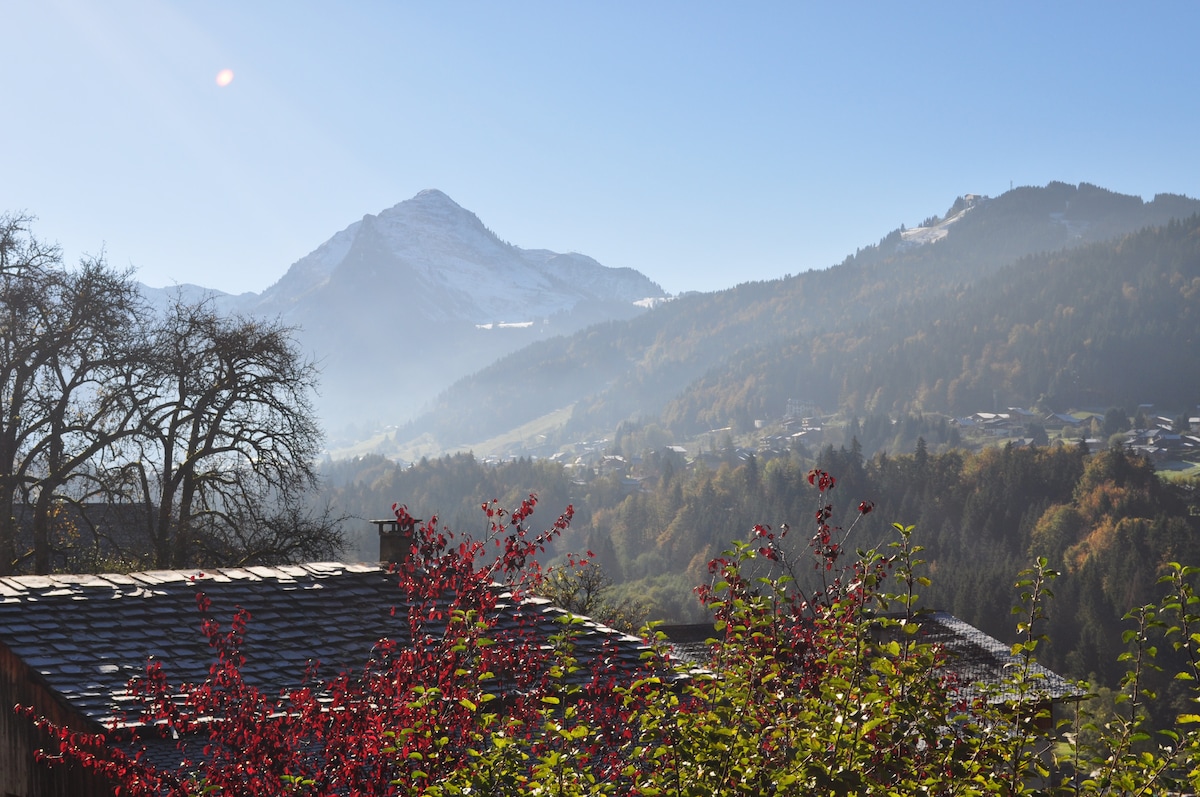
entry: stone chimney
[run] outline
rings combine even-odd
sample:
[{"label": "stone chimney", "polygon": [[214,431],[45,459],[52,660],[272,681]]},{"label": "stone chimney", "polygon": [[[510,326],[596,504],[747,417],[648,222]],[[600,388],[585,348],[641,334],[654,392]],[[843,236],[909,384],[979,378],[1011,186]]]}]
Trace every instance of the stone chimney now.
[{"label": "stone chimney", "polygon": [[368,521],[377,526],[379,535],[379,562],[386,564],[396,564],[404,562],[410,556],[415,537],[415,528],[423,520],[410,517],[406,511],[400,511],[396,518],[374,520]]}]

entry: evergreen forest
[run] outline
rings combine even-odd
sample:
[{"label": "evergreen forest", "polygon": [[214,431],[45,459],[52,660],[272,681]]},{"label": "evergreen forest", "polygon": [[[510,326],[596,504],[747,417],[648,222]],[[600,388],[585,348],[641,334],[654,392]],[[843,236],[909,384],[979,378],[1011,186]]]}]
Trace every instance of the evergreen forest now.
[{"label": "evergreen forest", "polygon": [[[933,577],[919,604],[949,611],[1001,639],[1013,642],[1012,581],[1041,556],[1062,573],[1049,608],[1051,643],[1038,658],[1063,674],[1111,687],[1119,681],[1124,612],[1158,598],[1155,582],[1168,562],[1200,563],[1200,509],[1193,470],[1168,479],[1123,436],[1127,429],[1160,426],[1151,405],[1171,414],[1175,434],[1187,434],[1200,397],[1200,220],[1194,200],[1164,194],[1149,202],[1089,186],[1051,185],[1013,190],[992,200],[962,199],[924,226],[948,225],[937,243],[915,245],[899,229],[833,268],[713,293],[686,295],[629,321],[611,322],[519,351],[448,390],[430,414],[398,430],[371,455],[327,464],[323,472],[340,512],[385,514],[394,501],[467,532],[480,523],[480,501],[514,502],[534,491],[546,507],[575,507],[573,528],[546,555],[549,564],[589,550],[605,575],[608,598],[624,615],[675,623],[706,619],[692,589],[708,579],[708,564],[758,524],[799,526],[810,519],[806,475],[814,468],[837,475],[833,516],[855,517],[861,501],[873,508],[845,542],[848,549],[887,546],[894,522],[911,526]],[[969,438],[960,418],[1017,407],[1030,419],[1023,437]],[[817,441],[796,439],[790,407],[798,404],[828,429]],[[1090,422],[1050,436],[1041,419],[1072,412]],[[395,465],[414,440],[444,454]],[[507,448],[483,446],[489,457],[466,452],[509,429]],[[532,420],[557,412],[564,422],[534,427]],[[357,550],[370,556],[375,543],[363,536]]]},{"label": "evergreen forest", "polygon": [[[640,618],[670,622],[703,621],[706,616],[692,589],[708,580],[708,564],[758,524],[804,528],[813,511],[807,475],[814,467],[838,476],[831,507],[847,528],[865,501],[872,508],[845,540],[847,550],[883,547],[894,539],[893,521],[914,525],[913,544],[923,546],[933,585],[919,596],[920,606],[947,610],[1003,640],[1013,641],[1012,587],[1017,574],[1041,556],[1062,573],[1048,608],[1050,646],[1038,652],[1041,662],[1066,675],[1113,686],[1123,673],[1116,658],[1123,648],[1124,612],[1158,598],[1157,578],[1168,562],[1200,562],[1200,501],[1193,482],[1162,480],[1148,460],[1115,447],[1090,453],[1086,444],[993,447],[976,452],[948,448],[933,454],[920,437],[912,453],[864,457],[858,444],[766,459],[736,456],[733,449],[717,453],[725,460],[714,467],[700,461],[689,466],[682,456],[667,449],[648,453],[640,462],[638,488],[630,489],[628,479],[616,473],[583,478],[555,463],[525,459],[489,466],[464,453],[403,468],[378,457],[336,464],[324,475],[338,487],[335,499],[340,506],[386,506],[399,499],[415,514],[471,533],[483,525],[480,500],[513,501],[532,491],[547,508],[575,507],[572,529],[547,555],[549,565],[589,550],[612,582],[611,601],[641,606]],[[809,540],[792,538],[793,556],[803,559]],[[800,577],[819,587],[820,571],[801,568]]]}]

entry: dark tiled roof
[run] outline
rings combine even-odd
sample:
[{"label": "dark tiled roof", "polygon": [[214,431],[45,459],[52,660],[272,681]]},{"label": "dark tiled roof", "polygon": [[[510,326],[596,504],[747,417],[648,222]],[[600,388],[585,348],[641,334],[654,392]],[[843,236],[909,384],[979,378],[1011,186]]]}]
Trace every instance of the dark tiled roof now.
[{"label": "dark tiled roof", "polygon": [[[172,684],[204,682],[215,656],[200,631],[201,616],[195,597],[201,591],[213,602],[209,614],[227,628],[238,606],[250,611],[243,672],[247,681],[271,695],[300,684],[310,662],[319,662],[324,676],[362,668],[379,638],[407,639],[407,627],[396,577],[376,564],[314,563],[294,566],[234,568],[211,571],[155,571],[127,574],[0,577],[0,641],[20,657],[81,714],[103,725],[121,717],[122,706],[130,704],[125,688],[130,678],[143,672],[148,657],[158,658]],[[646,646],[638,639],[588,621],[576,641],[576,655],[581,661],[614,646],[619,661],[634,665]],[[501,590],[497,613],[501,631],[533,616],[547,636],[562,631],[565,612],[536,597],[517,602]]]},{"label": "dark tiled roof", "polygon": [[945,611],[926,611],[917,614],[919,626],[918,640],[939,646],[945,654],[945,671],[957,681],[960,694],[967,699],[982,697],[990,702],[1021,700],[1060,700],[1084,697],[1084,693],[1077,685],[1039,664],[1033,662],[1029,667],[1025,684],[1018,691],[1010,681],[1020,673],[1022,658],[1013,655],[1009,646]]},{"label": "dark tiled roof", "polygon": [[718,636],[712,623],[694,623],[696,624],[662,625],[655,629],[665,638],[670,655],[673,659],[691,667],[704,667],[711,662],[714,641]]},{"label": "dark tiled roof", "polygon": [[[945,657],[943,672],[954,681],[961,696],[967,699],[982,697],[990,701],[1007,701],[1018,697],[1008,680],[1017,674],[1021,660],[1011,654],[1010,647],[984,632],[944,611],[921,611],[914,617],[919,625],[918,640],[940,647]],[[707,641],[720,636],[711,624],[659,626],[658,630],[665,636],[672,657],[691,666],[703,666],[711,661],[712,645]],[[1082,697],[1085,693],[1072,682],[1034,662],[1030,667],[1028,681],[1020,698],[1026,700],[1062,700]],[[897,638],[898,631],[885,630],[882,635],[886,638]]]},{"label": "dark tiled roof", "polygon": [[[144,504],[114,504],[105,502],[80,504],[63,503],[56,506],[52,533],[58,534],[53,557],[53,566],[64,571],[82,572],[92,568],[91,563],[101,558],[132,560],[128,553],[145,549],[148,520],[153,516],[153,509]],[[32,505],[21,503],[13,508],[18,544],[24,551],[33,549],[34,511]]]}]

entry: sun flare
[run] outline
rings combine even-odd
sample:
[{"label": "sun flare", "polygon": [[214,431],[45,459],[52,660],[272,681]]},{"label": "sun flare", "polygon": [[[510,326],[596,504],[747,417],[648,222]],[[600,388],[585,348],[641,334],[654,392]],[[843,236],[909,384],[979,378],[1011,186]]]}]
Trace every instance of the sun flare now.
[{"label": "sun flare", "polygon": [[216,84],[221,87],[226,87],[231,83],[234,77],[234,72],[230,69],[223,69],[217,73],[215,80]]}]

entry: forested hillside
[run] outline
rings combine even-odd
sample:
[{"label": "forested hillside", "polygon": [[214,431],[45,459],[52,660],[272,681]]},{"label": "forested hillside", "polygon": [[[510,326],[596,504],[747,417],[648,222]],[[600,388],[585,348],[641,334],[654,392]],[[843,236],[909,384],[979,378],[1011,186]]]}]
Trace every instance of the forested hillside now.
[{"label": "forested hillside", "polygon": [[[1087,185],[1051,184],[1043,188],[1019,188],[994,199],[962,199],[925,223],[946,235],[932,244],[900,228],[832,268],[709,294],[685,295],[633,320],[607,323],[531,346],[462,381],[441,395],[432,411],[395,434],[395,454],[419,438],[428,450],[462,450],[558,410],[569,409],[568,421],[540,431],[543,446],[609,433],[621,420],[662,416],[665,425],[678,435],[781,416],[788,398],[812,400],[828,411],[969,411],[1038,402],[1059,410],[1076,403],[1119,404],[1136,399],[1166,403],[1195,392],[1193,358],[1192,280],[1200,275],[1196,231],[1200,202],[1166,194],[1147,202]],[[1169,339],[1180,342],[1157,369],[1131,353],[1160,350]],[[1128,365],[1137,368],[1137,379],[1117,375]],[[1164,225],[1165,229],[1122,238],[1145,228]],[[536,442],[526,438],[524,451],[538,451]]]},{"label": "forested hillside", "polygon": [[[404,470],[381,458],[341,464],[330,482],[350,484],[337,502],[351,513],[400,501],[422,516],[437,511],[451,526],[478,523],[477,502],[538,492],[549,505],[572,503],[578,512],[571,533],[549,557],[590,549],[615,583],[617,597],[644,602],[651,617],[680,621],[701,619],[690,589],[707,578],[707,563],[756,523],[799,525],[813,510],[805,476],[813,466],[839,475],[840,511],[873,501],[875,510],[847,544],[865,547],[888,544],[892,521],[915,525],[935,577],[923,603],[952,611],[1003,639],[1009,635],[1012,578],[1040,555],[1065,572],[1052,610],[1054,643],[1045,661],[1069,674],[1112,682],[1124,608],[1157,598],[1155,580],[1165,562],[1200,563],[1200,511],[1192,483],[1164,484],[1149,462],[1118,449],[1088,453],[1084,443],[1058,439],[1052,447],[1005,446],[969,453],[946,416],[1024,406],[1047,412],[1083,407],[1132,409],[1146,402],[1186,412],[1200,399],[1200,217],[1196,201],[1164,194],[1149,203],[1096,188],[1057,184],[1011,191],[995,200],[964,198],[917,230],[898,230],[834,268],[711,294],[685,296],[631,321],[605,324],[516,353],[443,394],[436,411],[397,435],[461,447],[570,406],[570,420],[523,448],[543,456],[581,440],[598,440],[615,464],[564,465],[523,459],[492,467],[468,455],[428,460]],[[790,399],[842,414],[845,445],[747,453],[729,439],[782,417]],[[690,458],[669,445],[689,442]]]},{"label": "forested hillside", "polygon": [[778,417],[788,397],[812,397],[820,406],[858,412],[934,411],[955,414],[1036,405],[1059,412],[1073,407],[1127,405],[1150,401],[1174,407],[1192,406],[1200,394],[1200,315],[1200,216],[1129,234],[1118,241],[1027,257],[949,296],[926,295],[905,306],[882,310],[853,328],[798,334],[786,342],[749,351],[705,375],[668,406],[662,416],[667,427],[693,432],[758,418]]},{"label": "forested hillside", "polygon": [[[717,467],[689,463],[668,449],[649,453],[637,467],[638,486],[632,489],[623,474],[583,475],[545,461],[522,460],[490,467],[465,454],[400,468],[380,458],[340,464],[330,481],[353,481],[336,499],[346,505],[377,505],[382,513],[395,500],[422,518],[434,513],[449,526],[473,531],[484,522],[478,504],[496,497],[506,503],[534,491],[554,512],[571,502],[577,511],[571,531],[547,558],[589,550],[617,583],[615,596],[644,602],[652,619],[691,621],[704,618],[691,588],[708,580],[707,563],[758,523],[806,529],[815,507],[807,476],[813,466],[838,475],[833,516],[848,526],[862,500],[875,506],[846,541],[847,548],[885,546],[896,538],[891,522],[915,525],[914,543],[924,546],[933,585],[921,598],[921,605],[949,610],[1002,639],[1012,639],[1011,608],[1015,575],[1040,555],[1063,572],[1050,613],[1054,645],[1042,655],[1043,662],[1068,674],[1114,683],[1125,609],[1158,598],[1157,575],[1166,562],[1200,563],[1200,502],[1193,484],[1181,486],[1161,482],[1148,461],[1116,449],[1089,454],[1085,445],[991,448],[975,454],[952,449],[932,454],[921,438],[912,454],[863,458],[855,441],[849,448],[827,447],[811,458],[798,451],[774,459],[738,458],[731,450]],[[800,579],[820,579],[806,559],[807,536],[789,541]]]}]

